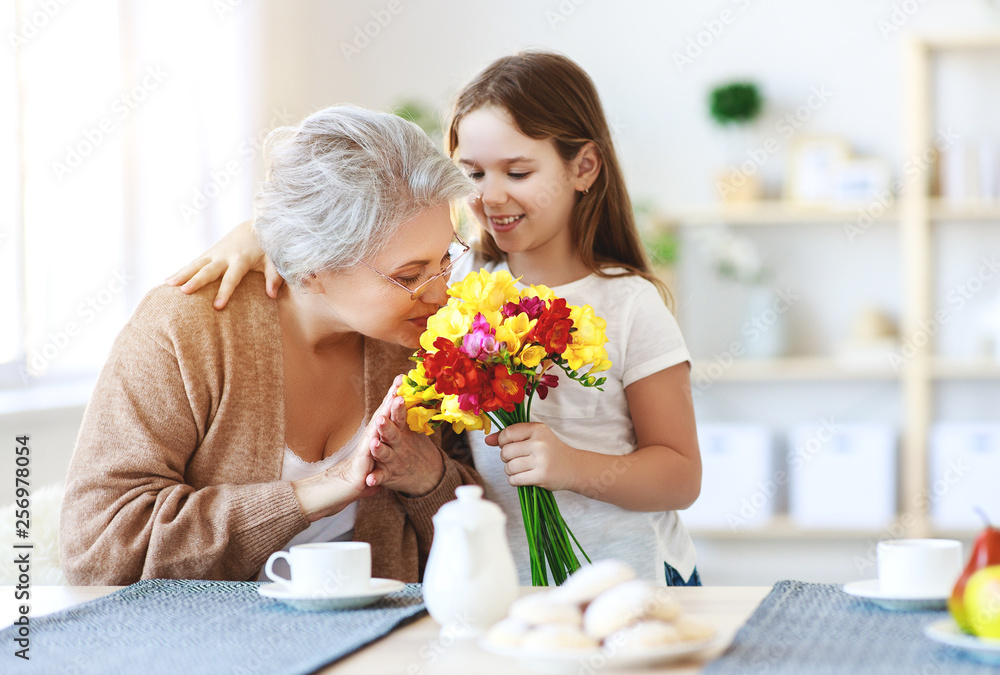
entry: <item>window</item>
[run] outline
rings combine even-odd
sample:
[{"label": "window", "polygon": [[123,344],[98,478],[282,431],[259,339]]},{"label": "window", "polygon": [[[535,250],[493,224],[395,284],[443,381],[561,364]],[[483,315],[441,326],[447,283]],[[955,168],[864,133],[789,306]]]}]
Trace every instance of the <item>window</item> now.
[{"label": "window", "polygon": [[0,153],[0,295],[5,330],[0,335],[0,386],[15,387],[96,374],[118,332],[145,292],[251,213],[253,185],[258,174],[260,141],[270,127],[291,121],[281,115],[260,115],[264,122],[255,124],[252,69],[257,9],[254,2],[229,3],[224,13],[212,4],[188,0],[172,3],[101,0],[85,3],[15,1],[3,6],[6,44],[0,64],[0,143],[14,151]]}]

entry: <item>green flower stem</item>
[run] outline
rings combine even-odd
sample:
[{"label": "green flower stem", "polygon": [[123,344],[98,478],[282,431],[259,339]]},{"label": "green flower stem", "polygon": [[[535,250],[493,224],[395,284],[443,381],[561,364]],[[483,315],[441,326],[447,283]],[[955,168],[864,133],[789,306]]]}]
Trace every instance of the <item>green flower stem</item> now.
[{"label": "green flower stem", "polygon": [[[560,514],[560,520],[565,532],[569,534],[578,549],[587,561],[589,563],[593,563],[582,547]],[[575,555],[574,558],[576,560]]]},{"label": "green flower stem", "polygon": [[525,490],[518,488],[518,494],[523,522],[529,547],[529,559],[531,563],[531,568],[533,584],[537,574],[536,565],[537,556],[535,543],[535,539],[530,533],[531,522],[528,516],[529,512],[527,505],[527,501],[528,497]]},{"label": "green flower stem", "polygon": [[[554,494],[549,490],[536,486],[519,486],[517,490],[528,547],[532,582],[533,586],[547,586],[550,572],[555,583],[560,584],[581,565],[573,547],[573,543],[589,562],[589,558],[569,528],[561,514]],[[534,392],[533,387],[524,403],[516,405],[513,412],[498,410],[486,413],[499,431],[512,424],[528,422],[530,405]]]},{"label": "green flower stem", "polygon": [[537,562],[539,566],[542,585],[548,585],[548,577],[545,567],[545,563],[548,543],[545,531],[544,523],[540,516],[539,489],[535,486],[529,486],[529,491],[532,497],[531,513],[532,523],[532,531],[536,541],[536,545],[542,555],[537,555]]},{"label": "green flower stem", "polygon": [[552,531],[552,547],[556,553],[555,561],[559,566],[570,570],[577,569],[580,565],[567,536],[567,529],[556,504],[554,496],[549,492],[546,496],[545,518]]}]

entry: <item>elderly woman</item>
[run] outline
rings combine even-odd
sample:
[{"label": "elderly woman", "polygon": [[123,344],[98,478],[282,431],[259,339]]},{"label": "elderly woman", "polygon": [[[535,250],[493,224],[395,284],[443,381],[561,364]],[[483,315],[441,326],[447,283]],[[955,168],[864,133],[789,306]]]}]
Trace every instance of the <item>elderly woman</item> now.
[{"label": "elderly woman", "polygon": [[472,191],[465,177],[416,126],[397,117],[350,107],[333,107],[311,115],[297,128],[277,130],[269,141],[268,176],[257,197],[256,228],[260,243],[286,282],[274,303],[262,291],[262,274],[239,287],[222,313],[211,308],[217,284],[189,296],[164,286],[150,291],[118,337],[93,393],[71,462],[61,517],[61,557],[67,579],[74,584],[129,584],[141,578],[255,579],[271,552],[305,541],[357,540],[372,544],[373,576],[418,581],[434,534],[431,517],[460,484],[481,482],[474,470],[427,437],[406,431],[401,399],[390,394],[396,374],[406,371],[427,319],[446,301],[445,285],[453,257],[467,249],[454,239],[448,205]]}]

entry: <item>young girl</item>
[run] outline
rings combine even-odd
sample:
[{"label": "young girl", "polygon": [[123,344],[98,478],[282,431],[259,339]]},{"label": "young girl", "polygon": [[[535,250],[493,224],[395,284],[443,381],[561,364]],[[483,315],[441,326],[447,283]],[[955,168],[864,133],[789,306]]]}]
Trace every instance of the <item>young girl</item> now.
[{"label": "young girl", "polygon": [[[562,514],[591,559],[616,558],[630,563],[642,579],[665,579],[667,585],[700,585],[693,544],[676,511],[691,506],[700,491],[701,469],[689,379],[690,357],[673,316],[665,305],[662,284],[652,275],[636,229],[629,200],[597,91],[587,74],[568,58],[548,52],[527,52],[501,58],[485,69],[459,94],[447,135],[448,151],[480,189],[470,207],[482,229],[475,256],[465,256],[452,272],[453,281],[480,267],[508,270],[524,284],[544,284],[573,305],[589,304],[607,323],[607,349],[612,365],[602,392],[564,380],[543,399],[532,402],[532,421],[487,436],[473,431],[469,438],[476,467],[486,483],[487,496],[502,506],[507,516],[508,536],[523,584],[529,584],[528,550],[515,485],[536,485],[555,491]],[[243,230],[169,280],[176,285],[206,265],[186,286],[193,288],[229,269],[227,291],[258,257]]]}]

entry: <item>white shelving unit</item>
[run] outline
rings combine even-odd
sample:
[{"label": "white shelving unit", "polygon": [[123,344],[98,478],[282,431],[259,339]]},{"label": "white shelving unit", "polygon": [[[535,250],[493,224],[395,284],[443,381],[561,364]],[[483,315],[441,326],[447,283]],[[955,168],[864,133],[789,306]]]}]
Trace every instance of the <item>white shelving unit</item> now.
[{"label": "white shelving unit", "polygon": [[[794,382],[845,382],[882,381],[900,383],[903,419],[899,460],[902,535],[915,537],[934,536],[971,537],[975,533],[933,529],[928,513],[919,507],[928,487],[928,434],[934,416],[933,395],[935,382],[1000,380],[1000,361],[936,357],[932,339],[923,342],[897,372],[889,364],[861,366],[822,356],[784,358],[762,361],[738,360],[725,369],[712,369],[712,362],[695,362],[692,377],[709,376],[716,382],[774,384]],[[874,221],[882,226],[898,227],[903,276],[900,331],[903,337],[916,335],[934,315],[934,269],[932,255],[933,229],[957,222],[1000,225],[1000,205],[984,203],[958,205],[930,196],[931,168],[925,166],[899,201],[885,209]],[[949,51],[1000,50],[1000,32],[975,36],[938,38],[912,38],[906,43],[904,58],[904,157],[921,156],[932,141],[933,96],[932,65],[936,54]],[[858,209],[846,207],[815,208],[767,199],[758,203],[677,206],[659,217],[659,227],[694,227],[718,225],[804,227],[855,222]],[[844,530],[813,530],[799,527],[786,516],[778,515],[766,527],[739,531],[719,530],[694,531],[695,536],[712,539],[875,538],[886,536],[886,531]]]},{"label": "white shelving unit", "polygon": [[883,380],[891,381],[899,379],[900,375],[887,364],[883,366],[862,366],[844,362],[834,358],[818,357],[789,357],[772,360],[753,360],[745,359],[737,360],[718,376],[712,371],[713,364],[709,362],[696,361],[693,365],[692,375],[696,377],[703,375],[717,381],[734,382],[828,381]]}]

